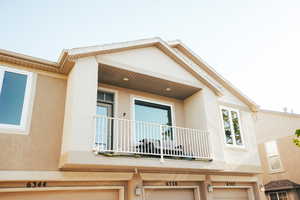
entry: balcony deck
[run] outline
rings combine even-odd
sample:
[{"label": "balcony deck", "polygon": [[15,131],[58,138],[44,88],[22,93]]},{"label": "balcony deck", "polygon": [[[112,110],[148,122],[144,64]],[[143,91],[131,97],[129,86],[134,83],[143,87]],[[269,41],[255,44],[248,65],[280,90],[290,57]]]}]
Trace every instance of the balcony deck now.
[{"label": "balcony deck", "polygon": [[170,158],[194,160],[206,160],[210,161],[212,160],[210,139],[208,130],[206,131],[195,129],[164,125],[153,123],[116,118],[97,115],[95,118],[95,138],[93,150],[97,154],[102,154],[111,153],[130,156],[137,155],[155,157],[160,157],[161,161],[165,158]]}]

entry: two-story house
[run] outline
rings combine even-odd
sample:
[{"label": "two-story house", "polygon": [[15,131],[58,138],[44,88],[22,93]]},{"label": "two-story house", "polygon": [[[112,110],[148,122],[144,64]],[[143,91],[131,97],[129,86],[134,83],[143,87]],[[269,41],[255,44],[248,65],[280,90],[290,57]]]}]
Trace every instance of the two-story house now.
[{"label": "two-story house", "polygon": [[258,106],[226,80],[180,41],[165,42],[160,37],[141,40],[64,50],[56,63],[3,50],[0,51],[0,199],[10,200],[15,199],[38,199],[137,200],[192,200],[214,200],[221,199],[244,200],[262,199],[264,195],[258,176],[261,169],[255,131],[255,118]]},{"label": "two-story house", "polygon": [[293,142],[295,130],[300,128],[300,115],[291,113],[262,110],[257,114],[256,123],[256,128],[257,140],[259,147],[259,151],[262,165],[263,173],[261,174],[261,178],[265,186],[266,197],[270,200],[300,200],[300,173],[299,169],[300,163],[299,156],[300,158],[300,148],[296,146]]}]

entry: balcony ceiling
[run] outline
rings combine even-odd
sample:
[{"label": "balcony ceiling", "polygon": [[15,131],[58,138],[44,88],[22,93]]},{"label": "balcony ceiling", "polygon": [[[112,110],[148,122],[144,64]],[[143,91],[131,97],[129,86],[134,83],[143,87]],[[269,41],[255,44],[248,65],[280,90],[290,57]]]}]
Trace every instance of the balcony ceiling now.
[{"label": "balcony ceiling", "polygon": [[[130,89],[151,93],[159,95],[178,99],[182,100],[192,95],[201,89],[201,88],[172,81],[151,76],[144,74],[126,70],[111,66],[106,65],[102,65],[99,68],[99,72],[98,76],[99,78],[99,82],[102,83]],[[128,78],[128,81],[125,81],[124,78]]]}]

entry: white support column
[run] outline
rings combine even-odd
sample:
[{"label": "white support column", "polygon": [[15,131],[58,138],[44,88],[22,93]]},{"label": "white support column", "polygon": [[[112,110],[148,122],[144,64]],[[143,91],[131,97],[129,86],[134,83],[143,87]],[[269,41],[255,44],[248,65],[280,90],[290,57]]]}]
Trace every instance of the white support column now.
[{"label": "white support column", "polygon": [[98,64],[95,57],[87,57],[85,58],[81,58],[75,61],[75,64],[73,68],[68,77],[68,81],[66,98],[65,111],[64,128],[62,148],[62,154],[68,151],[91,151],[92,149],[94,137],[94,128],[93,117],[96,113],[96,105],[98,82]]}]

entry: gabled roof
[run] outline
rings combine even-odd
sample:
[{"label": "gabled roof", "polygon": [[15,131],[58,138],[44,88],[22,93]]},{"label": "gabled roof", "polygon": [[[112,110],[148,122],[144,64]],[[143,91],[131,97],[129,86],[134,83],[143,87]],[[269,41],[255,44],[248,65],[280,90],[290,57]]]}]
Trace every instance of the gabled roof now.
[{"label": "gabled roof", "polygon": [[161,50],[172,59],[199,80],[205,84],[217,94],[217,95],[222,96],[223,94],[221,89],[219,85],[215,84],[212,80],[204,74],[201,74],[193,69],[194,68],[173,49],[164,41],[158,37],[153,38],[144,39],[126,42],[115,43],[102,45],[93,46],[77,48],[69,49],[68,52],[70,59],[74,59],[91,56],[94,56],[102,54],[112,53],[141,48],[149,47],[154,46]]},{"label": "gabled roof", "polygon": [[[189,72],[199,80],[215,92],[218,95],[222,97],[223,93],[221,85],[247,105],[253,111],[258,111],[258,105],[256,104],[224,78],[205,62],[197,55],[179,40],[173,41],[168,43],[157,37],[132,41],[85,47],[63,50],[57,62],[54,62],[25,55],[0,49],[0,61],[10,62],[16,64],[21,64],[25,66],[39,69],[64,74],[68,74],[74,64],[74,60],[79,58],[123,51],[154,46],[158,48]],[[197,70],[178,53],[172,48],[175,47],[207,73],[209,76]],[[211,80],[210,77],[214,78],[219,84]]]},{"label": "gabled roof", "polygon": [[237,97],[243,102],[250,107],[252,111],[258,111],[259,107],[257,104],[244,94],[232,84],[221,75],[217,72],[199,56],[190,49],[182,42],[179,40],[176,40],[168,42],[169,46],[174,47],[181,51],[181,52],[195,63],[200,66],[203,70],[215,79],[220,83],[228,90]]},{"label": "gabled roof", "polygon": [[280,180],[272,181],[266,184],[265,184],[264,188],[265,186],[265,191],[267,192],[276,191],[285,190],[289,190],[293,189],[300,188],[300,184],[298,184],[294,182],[287,179],[283,179],[285,180]]}]

